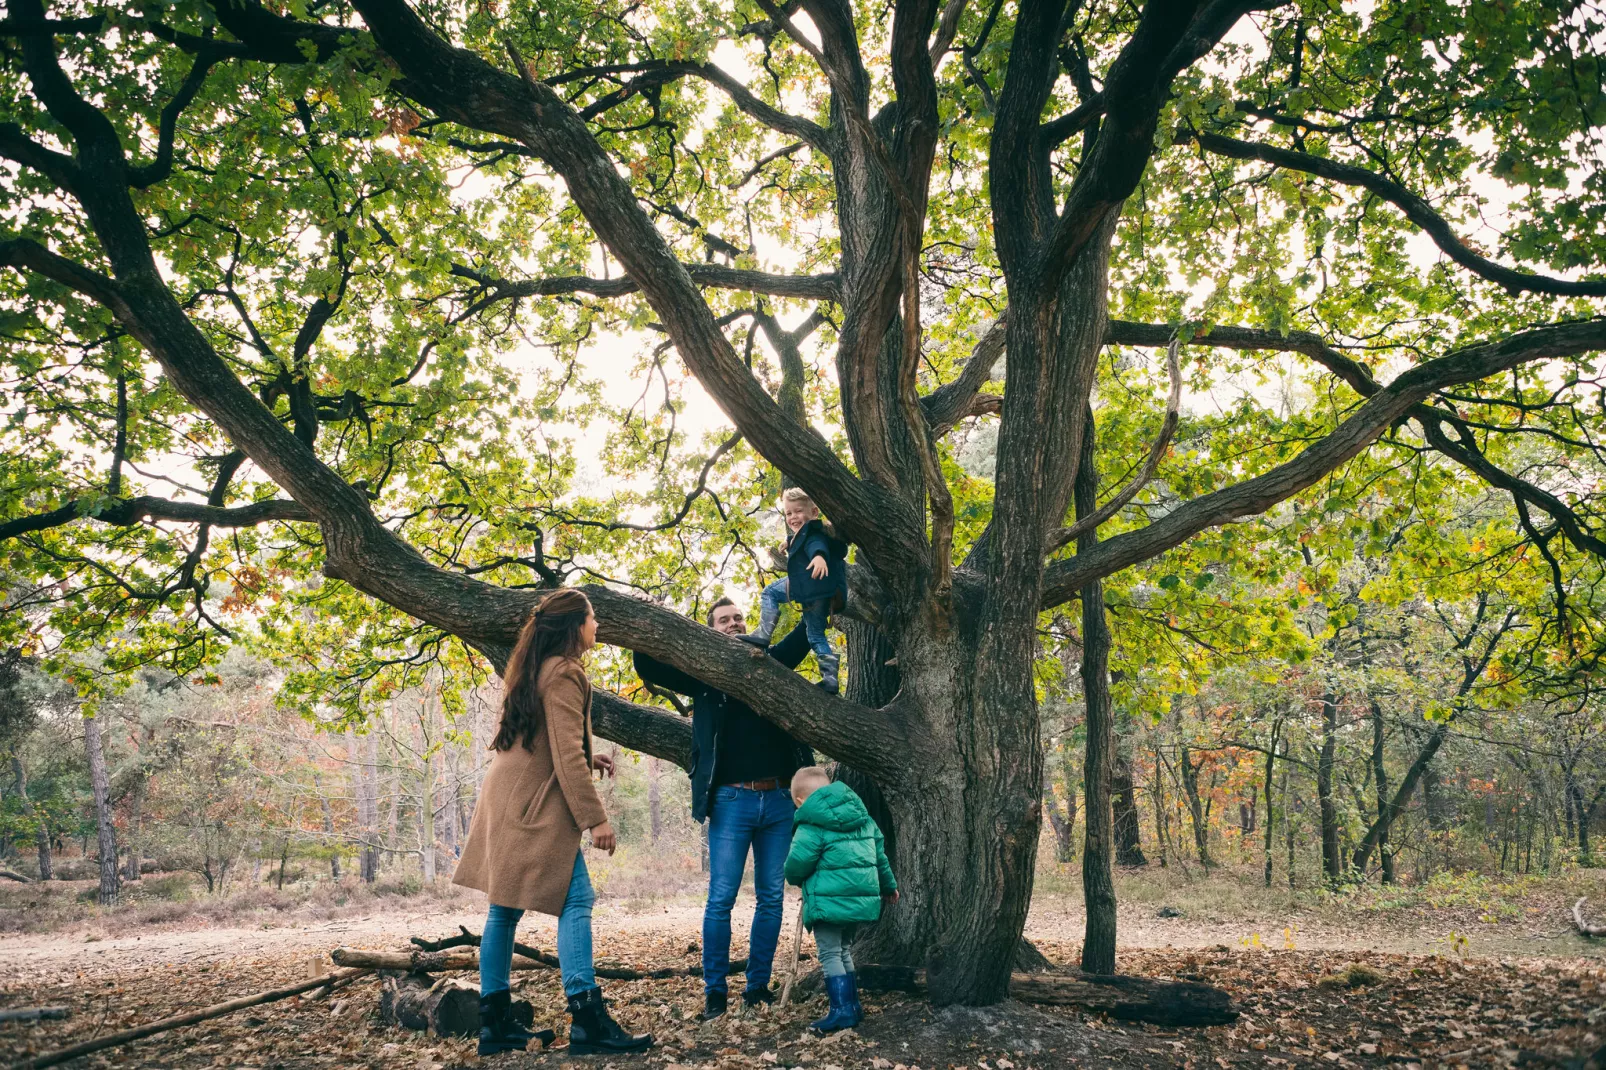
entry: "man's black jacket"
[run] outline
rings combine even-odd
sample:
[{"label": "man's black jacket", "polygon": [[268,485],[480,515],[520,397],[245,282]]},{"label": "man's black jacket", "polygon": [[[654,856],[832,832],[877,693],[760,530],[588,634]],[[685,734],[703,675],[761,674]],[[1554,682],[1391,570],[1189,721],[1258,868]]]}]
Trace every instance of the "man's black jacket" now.
[{"label": "man's black jacket", "polygon": [[[677,669],[637,651],[634,655],[635,669],[644,682],[691,697],[693,705],[693,734],[691,779],[693,816],[698,823],[704,821],[710,807],[719,740],[728,710],[750,711],[745,704]],[[770,649],[769,654],[787,668],[795,668],[810,652],[805,628],[800,624]],[[792,740],[792,754],[786,757],[787,779],[798,768],[814,764],[814,754],[808,746]]]}]

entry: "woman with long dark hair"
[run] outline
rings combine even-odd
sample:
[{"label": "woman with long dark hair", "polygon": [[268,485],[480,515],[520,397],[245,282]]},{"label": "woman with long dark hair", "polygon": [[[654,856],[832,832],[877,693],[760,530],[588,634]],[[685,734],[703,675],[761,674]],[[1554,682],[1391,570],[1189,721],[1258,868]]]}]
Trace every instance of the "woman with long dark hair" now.
[{"label": "woman with long dark hair", "polygon": [[557,950],[572,1023],[569,1050],[573,1054],[636,1052],[652,1046],[651,1035],[627,1035],[611,1017],[594,978],[591,921],[594,896],[581,847],[582,830],[590,829],[593,848],[613,853],[616,837],[590,775],[593,770],[612,776],[612,759],[593,753],[590,713],[591,688],[580,657],[595,644],[596,621],[589,600],[578,590],[560,588],[543,599],[522,628],[503,675],[504,693],[499,729],[492,746],[494,751],[453,883],[485,891],[491,903],[480,946],[480,1055],[523,1049],[533,1035],[512,1021],[509,984],[515,929],[526,909],[558,916]]}]

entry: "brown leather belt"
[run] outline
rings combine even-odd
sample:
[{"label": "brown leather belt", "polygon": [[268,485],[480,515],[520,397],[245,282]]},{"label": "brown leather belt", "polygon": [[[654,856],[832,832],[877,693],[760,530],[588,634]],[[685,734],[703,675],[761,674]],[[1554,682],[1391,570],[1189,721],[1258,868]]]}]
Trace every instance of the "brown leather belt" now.
[{"label": "brown leather belt", "polygon": [[781,786],[777,778],[772,777],[766,779],[728,783],[720,786],[759,791],[777,790]]}]

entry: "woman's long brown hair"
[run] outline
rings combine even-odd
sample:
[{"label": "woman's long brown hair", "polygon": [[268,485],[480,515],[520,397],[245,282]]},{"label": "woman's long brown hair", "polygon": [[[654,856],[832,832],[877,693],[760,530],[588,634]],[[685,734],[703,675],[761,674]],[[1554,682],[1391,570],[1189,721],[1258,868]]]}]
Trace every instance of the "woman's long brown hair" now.
[{"label": "woman's long brown hair", "polygon": [[522,744],[528,751],[546,721],[537,683],[543,664],[550,657],[578,657],[582,652],[581,630],[591,610],[590,603],[583,593],[574,589],[564,588],[554,591],[541,601],[522,627],[503,676],[504,694],[500,724],[491,749],[505,751]]}]

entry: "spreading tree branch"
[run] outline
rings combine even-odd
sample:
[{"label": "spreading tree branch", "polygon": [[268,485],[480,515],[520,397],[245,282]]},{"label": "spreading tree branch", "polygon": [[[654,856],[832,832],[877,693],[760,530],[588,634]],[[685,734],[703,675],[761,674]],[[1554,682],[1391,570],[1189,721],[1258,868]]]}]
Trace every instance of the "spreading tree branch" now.
[{"label": "spreading tree branch", "polygon": [[1364,168],[1294,150],[1250,142],[1211,133],[1200,132],[1191,135],[1205,151],[1240,160],[1256,160],[1366,190],[1400,209],[1410,222],[1426,233],[1449,258],[1473,273],[1497,284],[1514,294],[1525,291],[1561,296],[1606,296],[1606,280],[1582,281],[1565,280],[1508,268],[1474,251],[1456,235],[1448,222],[1424,200],[1400,184]]}]

